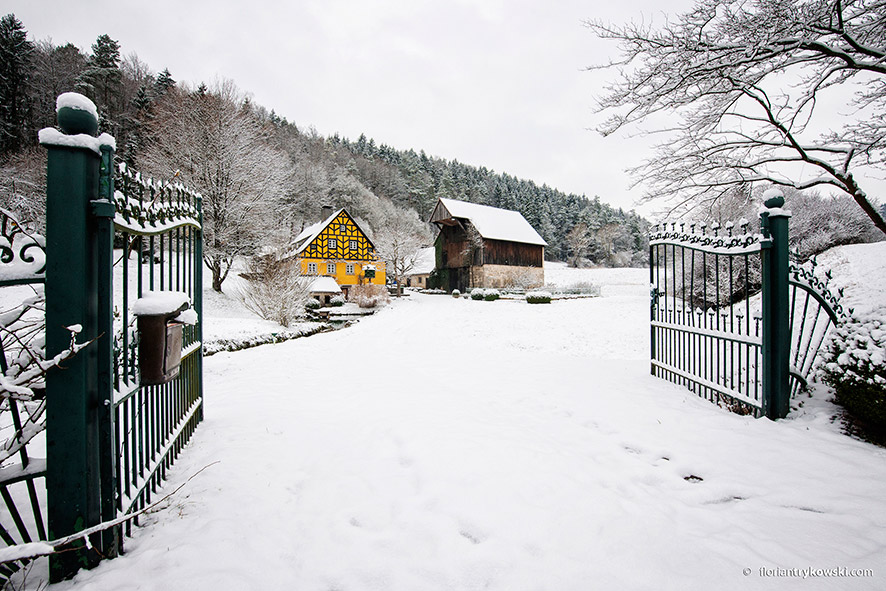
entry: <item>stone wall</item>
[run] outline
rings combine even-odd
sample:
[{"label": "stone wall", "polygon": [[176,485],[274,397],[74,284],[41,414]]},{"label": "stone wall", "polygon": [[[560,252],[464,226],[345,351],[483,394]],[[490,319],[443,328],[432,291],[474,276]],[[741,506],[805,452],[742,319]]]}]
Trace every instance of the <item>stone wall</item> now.
[{"label": "stone wall", "polygon": [[510,266],[502,265],[483,265],[472,268],[472,287],[495,288],[537,288],[544,285],[544,272],[543,267]]}]

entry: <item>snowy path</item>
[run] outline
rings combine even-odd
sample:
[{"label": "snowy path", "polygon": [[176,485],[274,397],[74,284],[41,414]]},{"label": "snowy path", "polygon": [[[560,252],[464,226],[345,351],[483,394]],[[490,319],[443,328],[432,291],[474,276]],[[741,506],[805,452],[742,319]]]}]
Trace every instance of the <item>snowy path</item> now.
[{"label": "snowy path", "polygon": [[[128,556],[107,562],[56,589],[125,590],[133,589],[347,591],[669,589],[868,589],[886,587],[886,452],[843,436],[829,421],[824,403],[812,401],[800,417],[779,424],[732,415],[648,374],[648,297],[608,297],[533,306],[520,302],[476,302],[440,296],[413,296],[346,330],[206,359],[206,419],[172,471],[169,491],[203,467],[218,461],[192,480],[127,543]],[[873,568],[873,577],[800,579],[761,577],[760,568]]]}]

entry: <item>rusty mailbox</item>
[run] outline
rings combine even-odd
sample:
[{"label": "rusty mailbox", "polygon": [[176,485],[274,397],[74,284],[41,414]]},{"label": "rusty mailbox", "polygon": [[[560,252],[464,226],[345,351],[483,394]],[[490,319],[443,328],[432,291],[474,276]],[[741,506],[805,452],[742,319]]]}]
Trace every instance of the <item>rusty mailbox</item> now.
[{"label": "rusty mailbox", "polygon": [[174,309],[164,311],[154,310],[150,313],[142,312],[137,314],[137,326],[139,334],[139,359],[140,381],[141,385],[158,385],[167,383],[178,375],[181,358],[183,338],[183,323],[175,318],[190,306],[187,300]]}]

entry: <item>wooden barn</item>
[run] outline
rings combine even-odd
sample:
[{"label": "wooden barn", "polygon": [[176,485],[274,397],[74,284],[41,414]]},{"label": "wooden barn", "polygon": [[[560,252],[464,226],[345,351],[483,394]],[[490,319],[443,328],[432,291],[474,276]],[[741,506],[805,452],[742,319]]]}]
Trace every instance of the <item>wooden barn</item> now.
[{"label": "wooden barn", "polygon": [[437,283],[439,287],[449,291],[456,289],[464,291],[472,287],[497,288],[519,287],[526,288],[541,287],[544,283],[543,260],[546,243],[519,212],[454,200],[440,198],[429,219],[440,231],[435,243]]}]

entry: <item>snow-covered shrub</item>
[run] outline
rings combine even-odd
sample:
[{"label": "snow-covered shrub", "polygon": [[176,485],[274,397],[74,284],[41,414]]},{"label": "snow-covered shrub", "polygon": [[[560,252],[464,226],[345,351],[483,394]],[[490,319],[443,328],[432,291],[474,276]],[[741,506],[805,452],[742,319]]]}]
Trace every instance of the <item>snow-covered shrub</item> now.
[{"label": "snow-covered shrub", "polygon": [[461,296],[461,292],[457,289],[454,289],[451,294],[453,298],[458,298]]},{"label": "snow-covered shrub", "polygon": [[527,303],[533,304],[550,303],[552,300],[552,293],[545,291],[531,291],[526,293],[526,299]]},{"label": "snow-covered shrub", "polygon": [[578,281],[556,290],[559,293],[570,295],[590,295],[599,296],[601,292],[600,287],[595,283],[588,281]]},{"label": "snow-covered shrub", "polygon": [[386,287],[382,285],[367,284],[354,286],[349,293],[349,297],[352,301],[356,302],[359,307],[364,309],[373,308],[387,304],[390,300],[390,296]]},{"label": "snow-covered shrub", "polygon": [[285,327],[302,315],[302,310],[309,298],[309,282],[302,275],[300,266],[297,261],[282,261],[269,257],[256,257],[249,261],[245,272],[240,275],[249,282],[244,286],[242,296],[244,305],[264,319],[274,321]]},{"label": "snow-covered shrub", "polygon": [[845,408],[851,416],[860,421],[868,434],[880,440],[886,439],[886,319],[886,308],[867,318],[852,318],[836,328],[830,338],[819,373],[820,379],[834,388],[836,402]]},{"label": "snow-covered shrub", "polygon": [[484,293],[484,301],[494,301],[500,298],[501,294],[497,289],[486,289]]},{"label": "snow-covered shrub", "polygon": [[482,288],[473,288],[469,295],[472,300],[483,300],[485,296],[486,290]]},{"label": "snow-covered shrub", "polygon": [[330,299],[329,305],[332,307],[340,307],[344,305],[345,301],[343,295],[336,295]]},{"label": "snow-covered shrub", "polygon": [[315,298],[309,298],[304,305],[307,310],[314,310],[318,309],[322,306],[319,300]]}]

